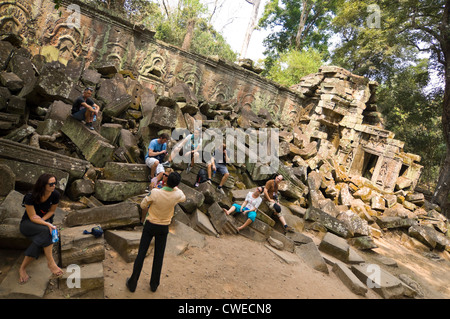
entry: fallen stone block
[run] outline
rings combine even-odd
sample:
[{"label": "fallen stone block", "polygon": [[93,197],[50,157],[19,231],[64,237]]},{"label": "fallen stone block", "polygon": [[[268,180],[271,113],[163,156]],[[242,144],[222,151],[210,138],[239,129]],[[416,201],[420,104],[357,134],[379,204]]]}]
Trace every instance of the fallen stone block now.
[{"label": "fallen stone block", "polygon": [[367,292],[368,290],[367,288],[346,265],[340,262],[338,262],[334,264],[333,268],[333,272],[335,272],[337,276],[344,284],[347,287],[353,292],[358,295],[364,296]]},{"label": "fallen stone block", "polygon": [[100,207],[89,208],[76,211],[72,211],[67,215],[64,224],[69,227],[93,224],[98,224],[105,230],[126,226],[134,226],[140,224],[140,213],[138,208],[138,204],[129,201],[125,201],[117,204],[98,206]]},{"label": "fallen stone block", "polygon": [[67,189],[67,194],[72,200],[76,201],[80,199],[80,198],[84,196],[88,196],[94,193],[95,189],[95,185],[93,181],[86,179],[79,179],[72,182],[68,190]]},{"label": "fallen stone block", "polygon": [[210,220],[214,227],[220,235],[221,234],[237,234],[237,230],[232,221],[230,216],[227,216],[225,212],[223,210],[219,205],[218,203],[213,203],[208,209],[208,215],[210,216]]},{"label": "fallen stone block", "polygon": [[319,209],[313,207],[309,207],[306,212],[305,216],[305,220],[315,221],[321,224],[331,232],[339,236],[344,238],[348,238],[352,236],[352,234],[347,224],[327,214]]},{"label": "fallen stone block", "polygon": [[15,175],[15,184],[19,187],[25,189],[31,189],[38,179],[42,174],[47,173],[55,175],[57,180],[56,189],[62,193],[64,192],[68,183],[69,177],[69,173],[58,169],[43,166],[30,163],[23,162],[0,158],[0,164],[4,164],[11,168]]},{"label": "fallen stone block", "polygon": [[149,184],[148,182],[124,182],[105,180],[97,180],[95,184],[95,197],[101,201],[110,202],[115,202],[122,201],[128,198],[145,193],[145,191]]},{"label": "fallen stone block", "polygon": [[186,213],[190,214],[194,212],[201,206],[202,206],[205,199],[204,195],[200,192],[190,187],[183,183],[180,183],[178,187],[186,196],[186,201],[178,204]]},{"label": "fallen stone block", "polygon": [[450,238],[432,228],[433,227],[415,225],[408,228],[408,235],[418,240],[427,246],[432,249],[446,250],[450,252]]},{"label": "fallen stone block", "polygon": [[418,221],[415,219],[396,217],[391,217],[387,216],[387,217],[382,216],[377,218],[376,221],[380,228],[392,229],[393,228],[410,228],[411,226],[418,225]]},{"label": "fallen stone block", "polygon": [[0,181],[0,196],[5,196],[9,194],[15,187],[15,183],[16,177],[13,171],[8,165],[4,164],[0,164],[0,176],[2,176],[1,180]]},{"label": "fallen stone block", "polygon": [[192,228],[179,221],[173,220],[169,227],[169,232],[175,237],[177,237],[189,243],[189,246],[194,247],[203,248],[206,244],[206,240],[204,235],[198,232]]},{"label": "fallen stone block", "polygon": [[367,285],[368,288],[372,289],[382,297],[385,299],[395,299],[402,298],[404,292],[404,288],[401,281],[391,274],[383,269],[378,265],[374,264],[370,264],[366,264],[358,265],[352,265],[351,270],[355,274],[357,278]]},{"label": "fallen stone block", "polygon": [[37,148],[23,144],[7,140],[0,138],[0,157],[2,158],[39,165],[43,167],[57,169],[69,173],[70,178],[78,179],[83,177],[89,165],[89,162],[75,158],[58,154],[50,151]]},{"label": "fallen stone block", "polygon": [[193,229],[201,233],[205,234],[209,236],[215,236],[217,237],[219,235],[206,214],[205,214],[198,209],[197,209],[192,213],[191,220],[191,224]]},{"label": "fallen stone block", "polygon": [[[249,226],[241,230],[239,233],[245,237],[259,242],[265,242],[269,237],[272,229],[269,225],[258,219],[254,219],[256,220],[249,225]],[[242,214],[236,214],[234,216],[236,220],[239,225],[243,224],[248,218]]]},{"label": "fallen stone block", "polygon": [[143,164],[133,164],[113,162],[108,162],[105,166],[103,171],[104,177],[107,180],[126,182],[149,182],[150,169],[147,165]]},{"label": "fallen stone block", "polygon": [[339,237],[331,233],[327,232],[319,245],[319,250],[331,255],[331,256],[335,257],[344,262],[348,262],[349,254],[349,249],[350,247],[345,239]]},{"label": "fallen stone block", "polygon": [[97,167],[103,167],[107,161],[112,161],[112,157],[115,147],[108,143],[110,142],[96,132],[90,129],[79,121],[70,116],[66,120],[62,126],[61,131],[79,148],[85,159]]},{"label": "fallen stone block", "polygon": [[295,247],[295,253],[307,264],[312,268],[316,270],[327,274],[329,273],[327,265],[324,259],[320,253],[315,243],[311,241],[310,243],[300,245]]},{"label": "fallen stone block", "polygon": [[66,298],[79,297],[77,298],[104,299],[104,279],[103,262],[97,262],[88,264],[68,266],[66,269],[65,273],[59,280],[59,289]]},{"label": "fallen stone block", "polygon": [[113,230],[109,230],[105,232],[105,239],[108,244],[111,245],[127,263],[133,262],[136,258],[138,252],[140,240],[142,235],[142,231],[135,231]]},{"label": "fallen stone block", "polygon": [[294,252],[295,250],[295,243],[292,239],[285,235],[277,231],[272,229],[270,233],[270,238],[272,238],[282,243],[282,249],[283,249],[290,252]]},{"label": "fallen stone block", "polygon": [[284,262],[291,265],[295,265],[300,263],[300,258],[296,254],[287,252],[288,251],[281,251],[270,246],[271,245],[265,244],[265,247],[269,249],[271,251],[277,256]]},{"label": "fallen stone block", "polygon": [[80,265],[83,264],[100,262],[104,260],[105,256],[104,237],[97,238],[90,234],[83,234],[84,229],[90,232],[93,227],[100,226],[97,224],[88,224],[83,226],[65,228],[60,231],[61,257],[61,263],[62,267],[66,267],[72,264]]},{"label": "fallen stone block", "polygon": [[8,272],[0,285],[0,298],[5,299],[40,299],[44,297],[50,279],[52,274],[48,267],[46,259],[44,255],[43,255],[28,266],[27,272],[30,277],[29,282],[23,285],[19,285],[19,269],[22,262],[22,258],[19,258],[14,265]]}]

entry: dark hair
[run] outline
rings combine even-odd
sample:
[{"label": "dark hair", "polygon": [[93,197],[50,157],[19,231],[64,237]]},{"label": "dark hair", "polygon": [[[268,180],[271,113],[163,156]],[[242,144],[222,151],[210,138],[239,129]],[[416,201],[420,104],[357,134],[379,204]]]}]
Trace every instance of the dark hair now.
[{"label": "dark hair", "polygon": [[52,175],[53,174],[43,173],[38,179],[34,185],[32,191],[32,198],[33,202],[38,203],[39,203],[44,194],[46,185],[47,185],[49,180],[53,177],[57,183],[57,179],[56,176]]},{"label": "dark hair", "polygon": [[177,186],[178,186],[181,181],[181,176],[180,174],[176,172],[172,172],[168,177],[167,182],[167,186],[173,188]]},{"label": "dark hair", "polygon": [[169,140],[169,135],[166,133],[162,133],[159,137],[159,138]]},{"label": "dark hair", "polygon": [[87,92],[85,91],[89,91],[93,92],[93,89],[90,87],[86,87],[84,91]]}]

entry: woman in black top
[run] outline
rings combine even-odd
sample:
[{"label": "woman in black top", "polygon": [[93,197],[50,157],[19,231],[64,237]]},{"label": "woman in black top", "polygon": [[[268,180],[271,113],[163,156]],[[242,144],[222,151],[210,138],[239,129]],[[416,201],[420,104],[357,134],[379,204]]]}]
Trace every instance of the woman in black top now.
[{"label": "woman in black top", "polygon": [[59,202],[60,196],[59,192],[55,190],[56,182],[56,177],[50,174],[43,174],[38,179],[33,188],[32,192],[25,195],[23,201],[26,210],[22,218],[20,225],[20,229],[21,233],[32,241],[31,245],[25,250],[25,257],[19,270],[19,282],[23,284],[27,282],[30,278],[26,271],[26,267],[32,262],[33,258],[38,259],[42,247],[47,260],[48,266],[54,276],[58,277],[63,275],[63,271],[58,267],[53,258],[52,251],[53,245],[51,231],[57,227],[53,225],[53,217],[56,209]]}]

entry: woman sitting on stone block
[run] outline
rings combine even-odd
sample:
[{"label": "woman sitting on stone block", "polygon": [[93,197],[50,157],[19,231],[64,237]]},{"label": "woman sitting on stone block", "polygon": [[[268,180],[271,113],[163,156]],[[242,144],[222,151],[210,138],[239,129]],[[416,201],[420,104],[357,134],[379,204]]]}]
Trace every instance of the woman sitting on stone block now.
[{"label": "woman sitting on stone block", "polygon": [[35,259],[39,257],[42,248],[47,260],[48,266],[54,277],[59,277],[63,275],[63,271],[58,267],[54,260],[52,253],[53,246],[52,235],[52,231],[57,228],[52,224],[54,215],[59,202],[60,196],[59,192],[55,189],[57,181],[55,176],[48,174],[43,174],[38,179],[33,188],[32,192],[25,195],[23,201],[23,206],[25,206],[25,211],[20,224],[20,232],[32,241],[31,245],[25,250],[25,257],[19,269],[19,283],[23,284],[27,282],[30,278],[26,271],[27,266]]},{"label": "woman sitting on stone block", "polygon": [[234,204],[231,206],[229,210],[223,209],[226,214],[229,215],[234,212],[246,214],[248,218],[244,224],[237,228],[239,231],[243,229],[255,221],[257,213],[256,212],[262,202],[262,198],[260,196],[263,192],[264,187],[257,187],[254,192],[249,192],[246,197],[242,205]]}]

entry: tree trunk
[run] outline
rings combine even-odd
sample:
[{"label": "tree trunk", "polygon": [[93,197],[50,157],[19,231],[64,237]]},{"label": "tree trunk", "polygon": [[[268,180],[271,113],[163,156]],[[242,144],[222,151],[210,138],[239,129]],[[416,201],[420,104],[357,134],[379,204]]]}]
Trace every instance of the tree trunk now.
[{"label": "tree trunk", "polygon": [[184,40],[182,45],[182,49],[186,51],[189,51],[192,42],[195,24],[196,24],[196,20],[194,19],[190,19],[188,22],[187,28],[187,32],[184,38]]},{"label": "tree trunk", "polygon": [[261,1],[262,0],[255,0],[252,2],[253,6],[253,10],[251,18],[245,35],[243,44],[241,50],[240,56],[241,58],[245,58],[252,34],[255,28],[257,23],[257,19],[259,8]]},{"label": "tree trunk", "polygon": [[305,28],[307,17],[308,19],[309,12],[311,8],[308,4],[308,0],[303,0],[302,3],[302,11],[300,19],[296,37],[296,47],[299,51],[300,50],[302,46],[302,42],[304,37],[303,33]]},{"label": "tree trunk", "polygon": [[445,83],[444,92],[444,96],[442,112],[442,118],[443,134],[447,149],[445,160],[441,167],[439,177],[434,194],[433,195],[432,202],[440,205],[443,211],[443,214],[448,217],[450,216],[448,201],[448,197],[450,193],[450,33],[448,29],[450,25],[450,0],[447,0],[444,11],[442,23],[440,29],[442,37],[440,42],[443,53],[443,61],[441,61],[444,66],[444,79]]}]

